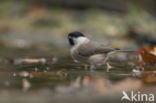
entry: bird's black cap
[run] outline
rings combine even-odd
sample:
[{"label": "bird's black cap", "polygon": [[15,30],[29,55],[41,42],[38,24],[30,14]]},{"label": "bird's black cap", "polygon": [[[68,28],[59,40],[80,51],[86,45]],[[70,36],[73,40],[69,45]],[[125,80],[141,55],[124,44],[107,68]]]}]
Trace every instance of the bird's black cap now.
[{"label": "bird's black cap", "polygon": [[68,39],[71,46],[73,46],[75,44],[73,38],[84,37],[85,37],[81,32],[75,31],[68,34]]},{"label": "bird's black cap", "polygon": [[81,32],[75,31],[70,33],[69,32],[68,37],[78,38],[76,37],[85,37]]}]

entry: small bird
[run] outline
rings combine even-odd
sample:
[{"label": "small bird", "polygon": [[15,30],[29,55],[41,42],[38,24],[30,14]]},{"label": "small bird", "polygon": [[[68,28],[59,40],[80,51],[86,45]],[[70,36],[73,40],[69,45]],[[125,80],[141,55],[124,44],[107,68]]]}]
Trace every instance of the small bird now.
[{"label": "small bird", "polygon": [[100,43],[89,40],[87,37],[80,32],[74,31],[76,32],[72,32],[68,34],[68,40],[71,47],[70,49],[70,53],[74,61],[77,62],[84,64],[85,64],[85,67],[90,66],[90,69],[94,69],[97,67],[95,66],[106,64],[107,66],[107,72],[112,68],[108,62],[107,61],[110,55],[111,55],[116,52],[136,52],[132,50],[121,50],[117,48],[115,48],[109,47],[103,44],[100,44]]}]

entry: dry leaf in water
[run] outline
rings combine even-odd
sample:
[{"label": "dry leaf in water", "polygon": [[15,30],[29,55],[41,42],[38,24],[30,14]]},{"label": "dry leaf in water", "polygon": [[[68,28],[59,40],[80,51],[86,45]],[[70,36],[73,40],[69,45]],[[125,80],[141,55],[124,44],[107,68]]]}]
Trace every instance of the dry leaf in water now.
[{"label": "dry leaf in water", "polygon": [[152,71],[148,71],[150,72],[143,72],[142,75],[142,80],[144,84],[156,84],[156,73]]},{"label": "dry leaf in water", "polygon": [[144,68],[142,67],[146,64],[156,64],[156,54],[155,56],[156,52],[155,48],[156,48],[155,46],[154,48],[146,47],[144,48],[140,48],[140,52],[137,52],[136,54],[139,59],[139,64],[140,68]]}]

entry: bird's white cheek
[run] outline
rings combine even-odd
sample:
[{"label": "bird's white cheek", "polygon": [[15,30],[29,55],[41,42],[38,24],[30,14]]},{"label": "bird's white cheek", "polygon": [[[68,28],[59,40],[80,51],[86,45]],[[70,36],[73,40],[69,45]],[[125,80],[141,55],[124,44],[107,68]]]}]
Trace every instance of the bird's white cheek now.
[{"label": "bird's white cheek", "polygon": [[85,43],[89,41],[90,40],[85,37],[78,37],[80,38],[75,38],[74,40],[76,45],[79,45]]}]

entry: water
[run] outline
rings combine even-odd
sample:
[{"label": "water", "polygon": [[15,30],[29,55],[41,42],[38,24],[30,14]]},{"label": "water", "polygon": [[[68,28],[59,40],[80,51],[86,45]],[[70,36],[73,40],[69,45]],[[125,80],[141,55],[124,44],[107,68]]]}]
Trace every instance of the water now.
[{"label": "water", "polygon": [[[89,69],[85,70],[83,64],[74,63],[69,54],[68,50],[62,51],[58,48],[54,50],[54,48],[46,50],[40,50],[32,48],[27,48],[22,49],[20,48],[16,48],[2,47],[0,53],[1,57],[0,62],[0,90],[1,94],[0,95],[0,101],[4,101],[7,103],[10,101],[15,102],[29,102],[38,103],[55,101],[56,103],[63,102],[89,102],[93,103],[100,102],[112,102],[116,101],[120,102],[120,99],[122,95],[122,89],[129,88],[133,90],[140,88],[142,85],[140,87],[141,80],[139,76],[136,75],[131,71],[136,67],[128,64],[130,63],[126,60],[125,61],[119,60],[109,60],[113,67],[110,72],[106,72],[106,66],[102,66],[93,71]],[[42,61],[43,58],[46,62]],[[132,78],[129,80],[126,78]]]},{"label": "water", "polygon": [[[49,63],[16,63],[15,61],[26,58],[31,58],[29,59],[38,58],[36,59],[44,58],[48,60],[50,57],[51,52],[49,51],[45,53],[40,52],[40,53],[36,50],[32,51],[32,50],[8,48],[5,48],[1,50],[0,54],[4,56],[1,57],[0,70],[0,82],[1,86],[0,89],[16,89],[21,90],[22,88],[22,78],[26,78],[30,81],[31,85],[30,91],[31,90],[33,90],[43,88],[48,88],[53,89],[59,85],[70,85],[71,82],[75,80],[78,76],[82,77],[86,76],[90,76],[94,77],[99,76],[99,77],[108,79],[111,82],[115,82],[117,81],[125,78],[131,76],[131,73],[132,67],[127,67],[129,66],[125,63],[123,63],[123,65],[117,67],[113,67],[107,74],[106,70],[106,66],[99,67],[94,71],[84,69],[83,65],[75,63],[72,60],[68,53],[69,52],[66,52],[60,56],[56,54],[56,55],[55,59],[59,59],[58,60],[55,64]],[[119,63],[115,63],[116,65]]]}]

